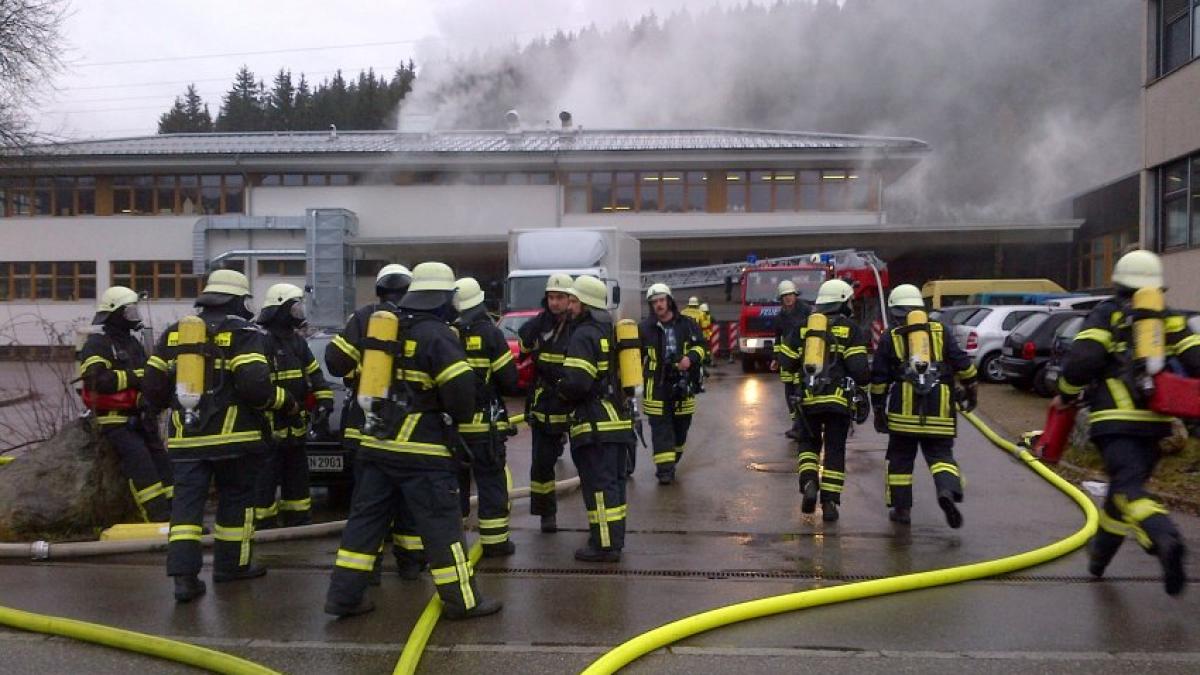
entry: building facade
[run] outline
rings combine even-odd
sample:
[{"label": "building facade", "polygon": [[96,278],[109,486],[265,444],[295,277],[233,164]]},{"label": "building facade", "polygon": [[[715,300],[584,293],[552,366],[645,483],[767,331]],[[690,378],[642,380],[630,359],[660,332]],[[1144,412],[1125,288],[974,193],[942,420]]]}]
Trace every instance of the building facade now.
[{"label": "building facade", "polygon": [[1174,306],[1200,310],[1200,0],[1147,0],[1145,8],[1145,50],[1146,82],[1143,92],[1143,150],[1141,240],[1143,246],[1162,253],[1164,261],[1169,302]]}]

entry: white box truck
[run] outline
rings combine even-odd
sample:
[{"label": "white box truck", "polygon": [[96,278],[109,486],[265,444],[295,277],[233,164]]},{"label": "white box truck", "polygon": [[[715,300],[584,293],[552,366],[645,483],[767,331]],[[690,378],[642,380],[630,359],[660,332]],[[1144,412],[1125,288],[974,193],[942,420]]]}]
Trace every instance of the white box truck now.
[{"label": "white box truck", "polygon": [[548,277],[555,273],[566,273],[574,277],[586,274],[604,280],[609,289],[608,305],[616,319],[626,318],[636,320],[641,317],[643,304],[640,286],[640,241],[616,228],[555,228],[543,229],[511,230],[509,234],[508,274],[505,289],[505,312],[540,309]]}]

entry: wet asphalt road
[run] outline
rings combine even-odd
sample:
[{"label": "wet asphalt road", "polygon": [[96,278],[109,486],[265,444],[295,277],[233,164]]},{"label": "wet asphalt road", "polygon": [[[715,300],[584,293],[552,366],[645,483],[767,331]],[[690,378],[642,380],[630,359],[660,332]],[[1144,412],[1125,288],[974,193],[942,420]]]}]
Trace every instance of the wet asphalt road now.
[{"label": "wet asphalt road", "polygon": [[[676,485],[659,487],[645,448],[630,488],[629,536],[621,564],[595,567],[573,561],[572,552],[586,537],[586,518],[578,492],[561,496],[558,534],[542,535],[524,500],[515,503],[513,522],[517,553],[509,559],[484,561],[479,568],[481,590],[507,603],[497,616],[461,623],[440,622],[422,661],[422,672],[575,673],[611,646],[676,618],[734,602],[857,580],[968,563],[1037,548],[1076,531],[1083,518],[1072,502],[961,423],[957,455],[967,481],[964,529],[950,530],[936,505],[928,472],[919,464],[912,527],[890,524],[883,503],[885,439],[861,425],[850,442],[841,521],[833,525],[800,513],[792,447],[781,434],[785,426],[781,384],[768,375],[746,376],[723,364],[702,397]],[[1200,593],[1194,586],[1178,600],[1161,591],[1157,562],[1129,543],[1113,563],[1105,583],[1087,581],[1083,552],[1013,576],[764,618],[690,638],[632,664],[628,673],[761,673],[812,668],[834,673],[1200,672]],[[409,630],[433,589],[428,579],[406,583],[390,573],[373,595],[380,609],[366,616],[334,621],[320,612],[337,540],[329,539],[262,545],[257,553],[273,570],[263,579],[217,587],[192,605],[175,607],[160,553],[38,564],[11,562],[0,565],[0,604],[166,635],[237,654],[283,671],[297,673],[390,672]],[[187,668],[69,641],[0,630],[0,649],[8,672],[183,672]],[[518,485],[527,483],[528,435],[510,440],[510,460]],[[1176,516],[1191,542],[1200,542],[1200,520]],[[1188,571],[1200,578],[1195,555]],[[561,474],[573,472],[566,458]]]}]

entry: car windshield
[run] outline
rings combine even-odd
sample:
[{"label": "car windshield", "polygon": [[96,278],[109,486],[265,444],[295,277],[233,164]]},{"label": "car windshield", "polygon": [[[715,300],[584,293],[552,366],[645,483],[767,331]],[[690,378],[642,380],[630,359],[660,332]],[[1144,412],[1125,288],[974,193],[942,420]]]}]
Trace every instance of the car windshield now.
[{"label": "car windshield", "polygon": [[545,293],[548,276],[530,276],[526,277],[513,277],[508,280],[507,297],[507,310],[533,310],[540,309]]},{"label": "car windshield", "polygon": [[819,288],[826,278],[826,272],[822,269],[801,270],[787,269],[766,269],[747,272],[745,279],[745,303],[750,304],[774,304],[778,302],[777,298],[778,284],[785,280],[790,280],[795,284],[800,298],[808,302],[815,300]]},{"label": "car windshield", "polygon": [[1036,313],[1028,316],[1020,322],[1012,329],[1011,333],[1014,337],[1021,336],[1030,336],[1050,315],[1046,313]]},{"label": "car windshield", "polygon": [[960,323],[963,325],[977,327],[987,316],[991,314],[993,310],[988,308],[981,308],[974,313],[968,318]]},{"label": "car windshield", "polygon": [[953,325],[962,324],[969,319],[975,314],[981,311],[979,308],[966,308],[962,309],[952,309],[943,311],[944,322]]},{"label": "car windshield", "polygon": [[506,315],[501,318],[497,325],[503,333],[506,339],[518,339],[518,332],[521,327],[533,317],[529,315]]}]

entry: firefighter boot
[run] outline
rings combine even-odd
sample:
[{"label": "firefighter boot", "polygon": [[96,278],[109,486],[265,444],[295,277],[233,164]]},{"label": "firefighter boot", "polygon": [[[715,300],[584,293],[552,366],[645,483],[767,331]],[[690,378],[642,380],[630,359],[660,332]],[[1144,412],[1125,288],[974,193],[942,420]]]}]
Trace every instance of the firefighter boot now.
[{"label": "firefighter boot", "polygon": [[482,556],[485,558],[492,558],[505,557],[515,553],[515,545],[510,540],[495,544],[486,544],[482,545]]},{"label": "firefighter boot", "polygon": [[810,514],[815,512],[818,496],[818,485],[816,480],[809,479],[802,482],[800,488],[802,495],[802,512],[806,514]]},{"label": "firefighter boot", "polygon": [[839,518],[838,504],[831,500],[827,500],[821,502],[822,514],[822,520],[826,522],[837,522]]},{"label": "firefighter boot", "polygon": [[1089,540],[1086,550],[1088,557],[1088,571],[1094,577],[1099,578],[1103,576],[1107,567],[1120,548],[1124,540],[1123,536],[1115,535],[1101,530]]},{"label": "firefighter boot", "polygon": [[911,511],[909,508],[901,507],[892,507],[889,512],[889,520],[896,523],[906,525],[911,523]]},{"label": "firefighter boot", "polygon": [[223,583],[241,580],[251,579],[263,576],[268,572],[265,566],[257,564],[251,564],[246,566],[223,572],[213,571],[213,581],[216,583]]},{"label": "firefighter boot", "polygon": [[951,528],[956,529],[960,528],[963,524],[963,516],[955,504],[956,500],[953,492],[947,489],[943,489],[938,492],[937,500],[939,507],[943,510],[948,524]]},{"label": "firefighter boot", "polygon": [[443,611],[443,615],[446,619],[453,620],[462,620],[487,616],[499,612],[503,606],[502,602],[494,599],[484,599],[470,609],[463,610],[453,606],[446,606]]},{"label": "firefighter boot", "polygon": [[369,599],[364,596],[354,606],[344,605],[328,599],[324,607],[324,612],[342,618],[363,614],[373,611],[375,607],[374,603]]},{"label": "firefighter boot", "polygon": [[557,532],[557,528],[556,515],[552,513],[550,514],[542,514],[540,518],[540,528],[542,533],[553,533]]},{"label": "firefighter boot", "polygon": [[1164,588],[1168,595],[1176,596],[1182,593],[1185,588],[1187,578],[1183,563],[1186,551],[1184,544],[1176,536],[1156,545],[1156,554],[1160,561],[1163,571]]},{"label": "firefighter boot", "polygon": [[616,549],[604,549],[596,548],[590,545],[577,549],[574,554],[575,559],[584,562],[620,562],[621,556],[621,551]]},{"label": "firefighter boot", "polygon": [[177,603],[187,603],[205,594],[207,589],[205,584],[195,575],[180,575],[174,577],[174,596]]}]

